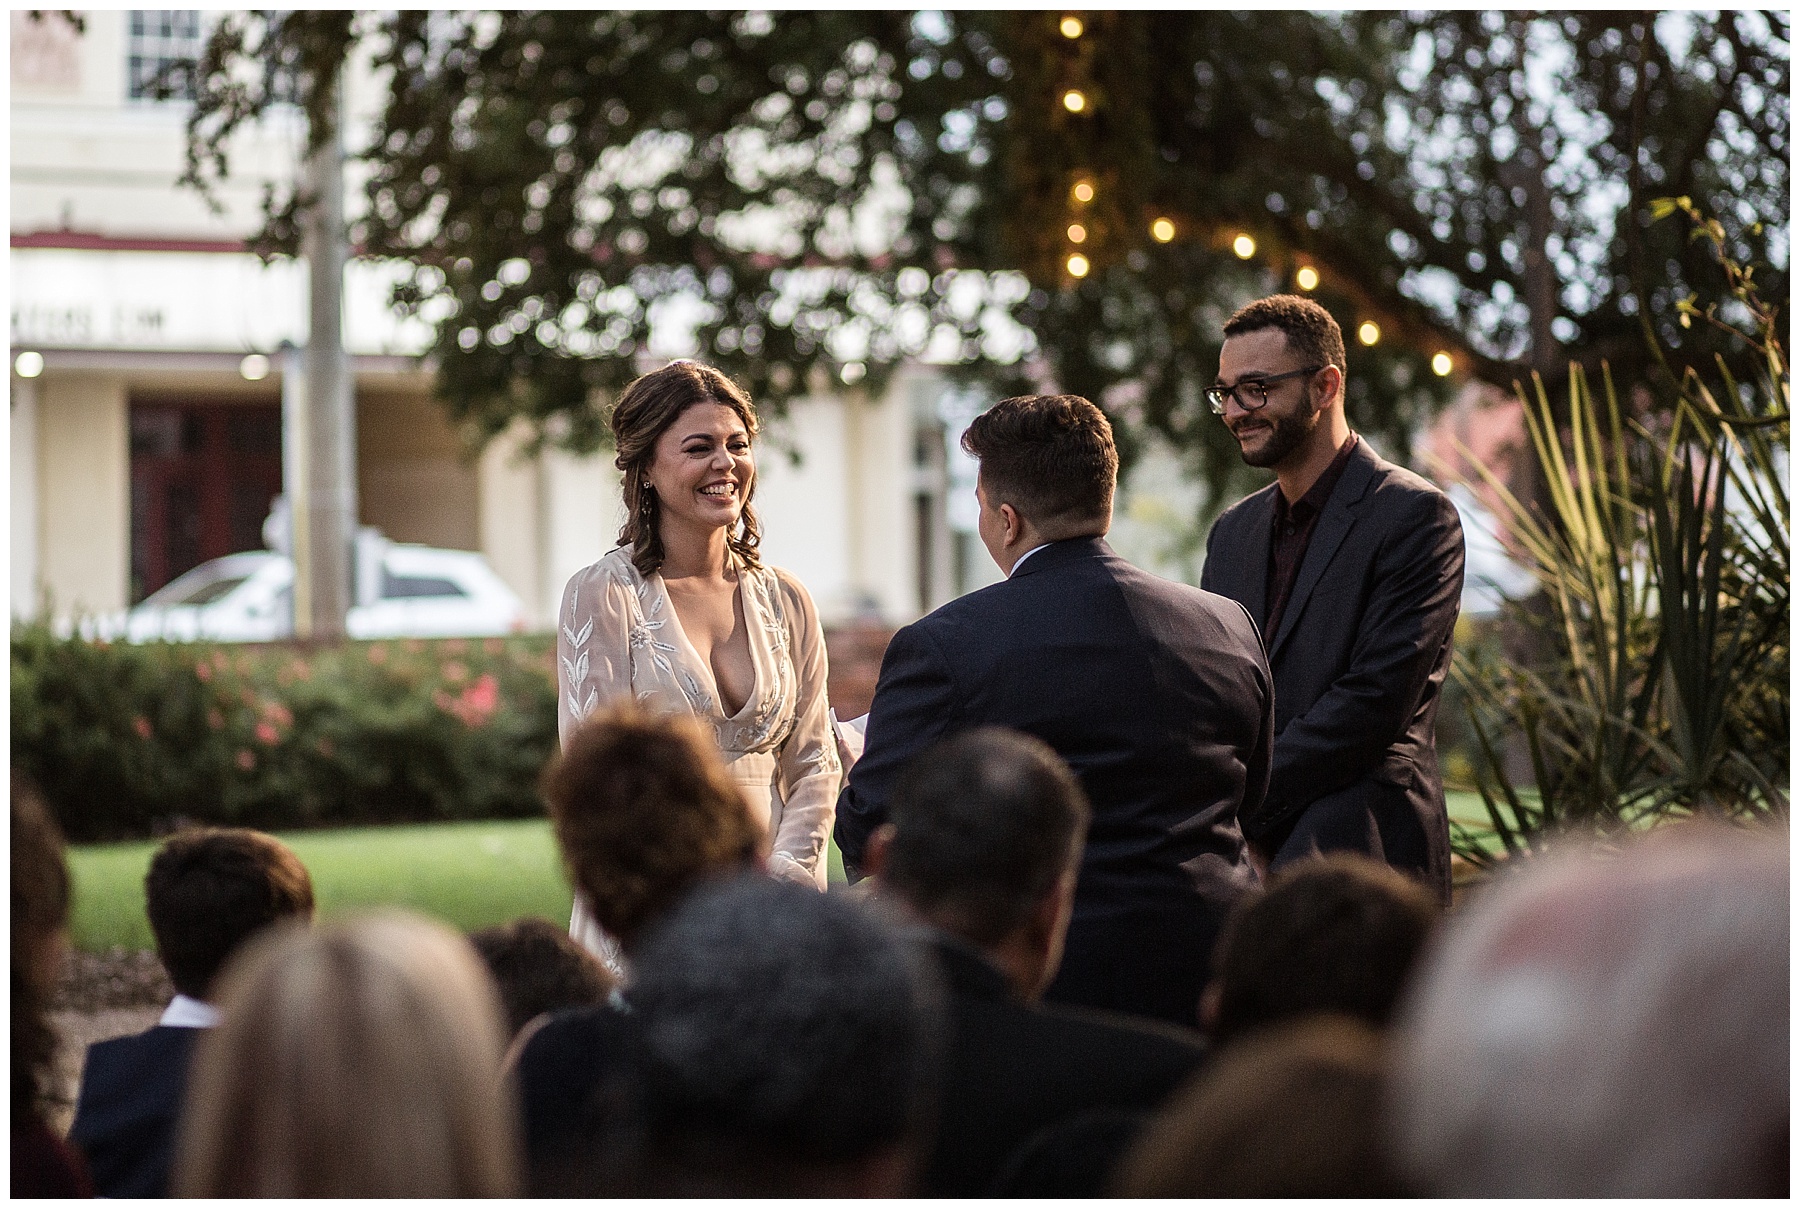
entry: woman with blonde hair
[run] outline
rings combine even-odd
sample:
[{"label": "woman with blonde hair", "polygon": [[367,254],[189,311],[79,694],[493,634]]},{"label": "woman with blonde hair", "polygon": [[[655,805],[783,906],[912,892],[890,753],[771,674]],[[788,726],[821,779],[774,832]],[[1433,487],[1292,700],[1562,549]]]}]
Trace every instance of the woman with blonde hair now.
[{"label": "woman with blonde hair", "polygon": [[498,998],[478,957],[466,940],[438,924],[405,912],[384,911],[327,924],[314,930],[280,925],[249,945],[222,974],[218,1002],[224,1017],[197,1049],[178,1140],[173,1189],[181,1197],[492,1197],[518,1194],[516,1109],[501,1071],[506,1035]]},{"label": "woman with blonde hair", "polygon": [[[656,712],[692,715],[709,732],[767,837],[763,851],[770,875],[823,890],[841,766],[826,700],[827,660],[821,624],[808,592],[791,574],[761,563],[759,523],[751,503],[757,481],[752,446],[759,422],[743,390],[717,369],[683,359],[639,378],[622,392],[611,418],[626,514],[617,549],[569,579],[558,614],[559,731],[565,746],[583,721],[606,704],[634,702]],[[616,964],[613,947],[578,895],[570,931],[592,950]]]}]

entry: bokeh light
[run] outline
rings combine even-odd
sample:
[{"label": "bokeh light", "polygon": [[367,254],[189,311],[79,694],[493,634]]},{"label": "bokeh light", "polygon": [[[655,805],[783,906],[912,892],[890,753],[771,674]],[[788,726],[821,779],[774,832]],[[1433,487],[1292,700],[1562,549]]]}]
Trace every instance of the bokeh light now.
[{"label": "bokeh light", "polygon": [[1317,270],[1310,266],[1302,266],[1296,273],[1295,278],[1298,288],[1304,291],[1311,291],[1317,288],[1320,278]]},{"label": "bokeh light", "polygon": [[1358,327],[1357,334],[1358,340],[1365,346],[1374,346],[1381,339],[1381,331],[1378,325],[1372,321],[1365,321]]},{"label": "bokeh light", "polygon": [[1070,241],[1077,244],[1085,242],[1088,235],[1086,228],[1080,224],[1071,224],[1067,229],[1067,236]]},{"label": "bokeh light", "polygon": [[1176,234],[1175,224],[1167,218],[1158,218],[1151,225],[1151,233],[1154,239],[1161,243],[1167,243],[1173,240]]},{"label": "bokeh light", "polygon": [[1059,25],[1060,31],[1064,37],[1072,40],[1080,37],[1084,31],[1084,22],[1078,17],[1071,15],[1063,17]]},{"label": "bokeh light", "polygon": [[40,352],[28,350],[18,354],[15,363],[15,370],[21,378],[35,378],[42,373],[44,366],[44,359]]},{"label": "bokeh light", "polygon": [[1448,352],[1439,351],[1432,357],[1431,364],[1432,370],[1437,376],[1444,377],[1450,375],[1454,367],[1454,360]]},{"label": "bokeh light", "polygon": [[1083,278],[1090,272],[1090,263],[1086,257],[1078,253],[1069,256],[1065,265],[1070,275],[1076,278]]},{"label": "bokeh light", "polygon": [[1232,249],[1239,258],[1247,260],[1254,256],[1257,246],[1255,241],[1249,234],[1240,233],[1233,240]]},{"label": "bokeh light", "polygon": [[1066,109],[1072,113],[1081,113],[1086,107],[1087,101],[1085,96],[1081,91],[1072,89],[1063,94],[1062,101]]},{"label": "bokeh light", "polygon": [[1080,180],[1072,187],[1072,196],[1076,202],[1084,204],[1091,202],[1096,194],[1093,185],[1088,180]]}]

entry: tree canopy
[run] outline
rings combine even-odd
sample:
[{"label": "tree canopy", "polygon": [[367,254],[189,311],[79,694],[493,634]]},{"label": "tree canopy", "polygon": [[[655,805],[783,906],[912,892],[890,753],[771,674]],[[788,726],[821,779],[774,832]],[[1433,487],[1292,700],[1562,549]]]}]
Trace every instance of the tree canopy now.
[{"label": "tree canopy", "polygon": [[[336,72],[353,45],[372,53],[385,93],[373,139],[354,151],[368,173],[357,250],[415,266],[395,300],[433,323],[439,394],[454,417],[485,437],[523,416],[549,437],[585,448],[601,437],[596,396],[631,379],[649,342],[691,330],[692,348],[771,402],[805,389],[822,373],[874,385],[904,358],[926,356],[1003,390],[1052,385],[1091,396],[1111,413],[1126,445],[1160,432],[1222,491],[1246,474],[1199,393],[1216,372],[1219,325],[1236,303],[1295,284],[1298,270],[1347,330],[1375,323],[1377,343],[1349,342],[1352,422],[1396,441],[1448,392],[1430,361],[1500,384],[1577,359],[1649,375],[1648,333],[1697,363],[1724,349],[1678,319],[1684,298],[1719,294],[1715,261],[1649,214],[1652,199],[1685,194],[1726,221],[1738,260],[1765,260],[1764,295],[1786,296],[1788,17],[1780,13],[894,12],[233,13],[218,24],[202,64],[190,146],[195,183],[222,175],[231,132],[282,96],[299,100],[323,130]],[[296,196],[275,194],[262,249],[293,252]]]}]

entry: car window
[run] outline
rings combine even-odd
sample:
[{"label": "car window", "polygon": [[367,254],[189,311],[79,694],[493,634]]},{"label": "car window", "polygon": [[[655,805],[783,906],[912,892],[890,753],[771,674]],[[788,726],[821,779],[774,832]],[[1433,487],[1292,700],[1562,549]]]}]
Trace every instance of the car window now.
[{"label": "car window", "polygon": [[166,603],[196,606],[207,605],[222,598],[245,582],[247,576],[222,578],[205,584],[190,592],[186,593],[179,600]]},{"label": "car window", "polygon": [[467,595],[457,583],[446,578],[426,576],[393,575],[384,568],[382,580],[382,597],[386,599],[434,597],[463,597]]}]

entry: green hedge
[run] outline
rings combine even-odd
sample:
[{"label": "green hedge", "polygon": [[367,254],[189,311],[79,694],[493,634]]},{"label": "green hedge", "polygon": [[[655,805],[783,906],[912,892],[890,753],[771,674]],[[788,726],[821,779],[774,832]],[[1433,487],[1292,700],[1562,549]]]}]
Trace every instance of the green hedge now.
[{"label": "green hedge", "polygon": [[541,815],[536,779],[556,745],[553,636],[353,642],[330,646],[151,643],[136,645],[56,638],[42,625],[14,625],[12,640],[12,762],[40,785],[71,841],[146,838],[188,821],[278,828]]}]

